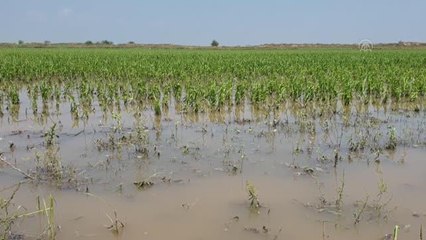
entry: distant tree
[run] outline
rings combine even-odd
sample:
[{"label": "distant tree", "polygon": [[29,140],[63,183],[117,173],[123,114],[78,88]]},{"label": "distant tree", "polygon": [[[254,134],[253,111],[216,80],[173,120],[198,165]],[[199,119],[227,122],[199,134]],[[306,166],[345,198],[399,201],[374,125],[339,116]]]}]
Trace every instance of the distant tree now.
[{"label": "distant tree", "polygon": [[135,42],[133,41],[129,41],[128,44],[135,44]]},{"label": "distant tree", "polygon": [[114,43],[112,41],[104,40],[100,43],[106,45],[111,45]]},{"label": "distant tree", "polygon": [[212,47],[218,47],[219,46],[219,42],[215,40],[213,40],[211,44]]},{"label": "distant tree", "polygon": [[93,43],[93,42],[89,40],[84,43],[87,45],[92,45]]},{"label": "distant tree", "polygon": [[23,40],[19,40],[18,43],[20,45],[24,44],[24,41]]},{"label": "distant tree", "polygon": [[47,40],[46,41],[45,39],[44,44],[47,45],[51,44],[51,42]]}]

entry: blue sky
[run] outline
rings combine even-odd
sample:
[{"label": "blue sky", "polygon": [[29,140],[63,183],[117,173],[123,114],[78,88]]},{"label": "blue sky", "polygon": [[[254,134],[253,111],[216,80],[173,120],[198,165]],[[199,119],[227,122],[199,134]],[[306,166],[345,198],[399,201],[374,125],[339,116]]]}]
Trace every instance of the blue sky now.
[{"label": "blue sky", "polygon": [[357,43],[364,38],[376,42],[419,41],[426,42],[426,0],[272,0],[268,1],[252,0],[173,0],[124,0],[120,1],[106,0],[0,0],[0,42],[34,41],[41,42],[48,40],[52,42],[83,42],[87,40],[98,41],[106,39],[118,43],[133,41],[140,43],[169,43],[189,45],[209,45],[214,38],[224,45],[252,45],[266,43]]}]

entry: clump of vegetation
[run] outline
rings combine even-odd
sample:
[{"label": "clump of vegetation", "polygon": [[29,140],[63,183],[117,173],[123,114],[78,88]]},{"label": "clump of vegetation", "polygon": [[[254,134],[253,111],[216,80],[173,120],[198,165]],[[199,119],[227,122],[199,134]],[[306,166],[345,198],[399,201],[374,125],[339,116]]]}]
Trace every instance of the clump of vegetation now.
[{"label": "clump of vegetation", "polygon": [[57,124],[55,122],[44,135],[46,140],[45,142],[47,147],[50,147],[56,143],[56,139],[60,137],[56,134],[56,128]]},{"label": "clump of vegetation", "polygon": [[62,181],[63,175],[63,169],[60,155],[59,154],[59,145],[56,140],[58,138],[56,126],[57,126],[55,122],[44,135],[45,139],[45,152],[37,152],[35,157],[36,167],[35,175],[38,180],[46,180],[50,181],[51,180],[55,181],[59,183]]},{"label": "clump of vegetation", "polygon": [[155,101],[154,106],[154,112],[156,116],[160,116],[161,114],[161,105],[160,101]]},{"label": "clump of vegetation", "polygon": [[395,127],[389,127],[388,136],[388,141],[386,145],[386,149],[391,150],[395,150],[397,146],[397,136]]}]

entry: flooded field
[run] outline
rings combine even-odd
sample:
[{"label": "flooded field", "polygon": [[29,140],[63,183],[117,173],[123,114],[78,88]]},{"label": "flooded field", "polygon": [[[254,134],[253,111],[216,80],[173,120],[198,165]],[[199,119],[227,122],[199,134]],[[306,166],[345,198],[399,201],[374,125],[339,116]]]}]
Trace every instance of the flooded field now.
[{"label": "flooded field", "polygon": [[0,50],[0,233],[3,239],[334,239],[421,239],[426,221],[426,106],[426,50],[384,50],[369,52],[348,49],[278,50],[225,50],[73,49],[29,49],[12,48]]},{"label": "flooded field", "polygon": [[113,106],[105,113],[96,101],[86,118],[74,118],[68,102],[42,104],[44,114],[33,114],[25,88],[20,93],[21,103],[19,109],[5,111],[0,122],[0,150],[2,158],[0,174],[0,189],[2,198],[3,224],[11,223],[8,233],[10,239],[34,239],[53,235],[59,239],[391,239],[395,224],[399,226],[399,238],[404,239],[419,239],[421,226],[426,224],[425,185],[426,121],[424,100],[375,105],[373,101],[363,104],[356,102],[345,106],[340,102],[314,103],[287,102],[278,108],[271,109],[254,107],[248,103],[215,111],[191,114],[178,111],[178,103],[172,98],[169,106],[160,117],[149,107],[127,106],[122,102]]}]

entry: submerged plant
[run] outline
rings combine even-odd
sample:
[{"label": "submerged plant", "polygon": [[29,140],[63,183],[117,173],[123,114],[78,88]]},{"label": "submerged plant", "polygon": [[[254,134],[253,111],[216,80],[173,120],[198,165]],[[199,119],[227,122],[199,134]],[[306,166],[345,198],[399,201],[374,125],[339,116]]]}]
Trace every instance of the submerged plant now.
[{"label": "submerged plant", "polygon": [[44,212],[45,213],[47,220],[47,228],[46,230],[48,239],[50,240],[54,240],[56,237],[56,227],[54,219],[55,219],[54,216],[55,211],[53,210],[55,209],[54,204],[55,201],[52,195],[50,195],[48,205],[46,203],[44,199],[43,198]]},{"label": "submerged plant", "polygon": [[343,195],[345,184],[345,172],[343,172],[342,176],[341,185],[337,190],[336,209],[341,209],[343,204]]},{"label": "submerged plant", "polygon": [[55,122],[44,135],[46,140],[46,146],[49,147],[55,144],[55,139],[59,137],[56,133],[56,128],[57,124]]},{"label": "submerged plant", "polygon": [[366,199],[365,199],[360,207],[357,212],[354,213],[354,223],[355,225],[359,223],[363,214],[367,207],[368,203],[369,196],[367,196]]},{"label": "submerged plant", "polygon": [[40,203],[40,198],[38,198],[38,210],[31,212],[27,212],[26,207],[18,206],[16,210],[11,210],[10,207],[14,205],[12,202],[22,183],[19,183],[12,193],[8,199],[4,199],[0,197],[0,209],[1,213],[0,220],[0,229],[1,239],[20,239],[24,236],[15,233],[12,231],[12,227],[17,220],[26,218],[41,214],[45,215],[47,220],[47,224],[45,230],[42,234],[44,240],[44,233],[46,239],[53,240],[56,238],[56,231],[57,227],[54,220],[55,219],[54,212],[54,199],[52,195],[49,196],[49,201],[47,205],[43,198],[43,209]]},{"label": "submerged plant", "polygon": [[121,229],[123,229],[125,225],[124,224],[121,220],[119,220],[118,216],[116,211],[114,211],[114,219],[112,218],[107,214],[106,215],[109,219],[111,221],[111,225],[107,226],[106,227],[115,234],[119,234]]},{"label": "submerged plant", "polygon": [[398,225],[395,225],[393,233],[393,240],[397,240],[398,239],[399,227]]},{"label": "submerged plant", "polygon": [[155,100],[154,103],[154,112],[156,116],[160,116],[161,114],[161,102],[157,100]]},{"label": "submerged plant", "polygon": [[248,199],[250,203],[250,208],[256,210],[260,208],[261,206],[258,196],[257,192],[253,184],[251,184],[248,180],[246,183],[246,189],[248,193],[249,196]]},{"label": "submerged plant", "polygon": [[119,234],[121,230],[125,227],[125,225],[118,217],[117,211],[114,209],[113,208],[111,204],[110,204],[104,199],[103,198],[91,193],[86,192],[85,194],[98,200],[99,200],[109,207],[113,209],[114,218],[113,218],[109,215],[106,213],[105,212],[106,217],[110,220],[111,224],[105,226],[107,229],[111,231],[115,234]]},{"label": "submerged plant", "polygon": [[2,237],[2,239],[8,239],[9,236],[11,231],[12,226],[18,215],[18,214],[14,213],[10,213],[9,209],[12,204],[12,201],[14,198],[21,185],[20,182],[7,200],[0,197],[0,209],[2,213],[0,219],[0,233]]},{"label": "submerged plant", "polygon": [[50,181],[55,181],[60,184],[63,177],[63,171],[61,158],[59,152],[60,149],[56,139],[60,137],[57,134],[57,127],[56,129],[57,124],[55,122],[44,135],[45,139],[45,150],[42,152],[36,152],[35,157],[36,166],[35,173],[37,180]]},{"label": "submerged plant", "polygon": [[397,138],[396,131],[395,127],[389,127],[388,136],[388,141],[386,145],[386,149],[391,150],[395,150],[397,145]]}]

